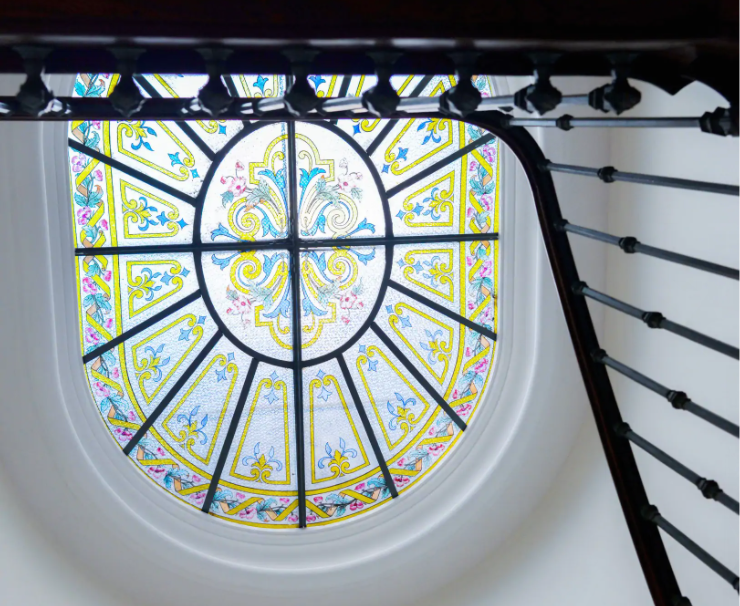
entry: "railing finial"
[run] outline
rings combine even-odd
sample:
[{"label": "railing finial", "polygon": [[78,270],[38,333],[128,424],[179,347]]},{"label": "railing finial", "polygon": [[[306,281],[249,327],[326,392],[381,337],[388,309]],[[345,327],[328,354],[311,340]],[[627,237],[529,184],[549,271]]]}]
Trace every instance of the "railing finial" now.
[{"label": "railing finial", "polygon": [[197,98],[200,105],[204,111],[214,117],[218,116],[228,109],[234,100],[220,77],[225,71],[224,64],[233,51],[229,49],[216,47],[198,49],[199,54],[203,57],[209,79],[199,92]]},{"label": "railing finial", "polygon": [[291,63],[291,70],[294,80],[284,97],[285,107],[294,117],[303,117],[318,106],[320,101],[313,87],[309,84],[308,79],[312,61],[319,52],[307,49],[290,49],[283,52]]},{"label": "railing finial", "polygon": [[400,99],[397,92],[391,85],[392,67],[401,55],[397,52],[387,51],[373,51],[368,53],[374,62],[377,79],[376,85],[362,94],[362,104],[372,114],[379,117],[386,117],[394,113],[399,105]]},{"label": "railing finial", "polygon": [[134,80],[138,58],[145,50],[140,48],[116,47],[109,50],[117,60],[117,70],[119,74],[119,80],[109,98],[113,107],[127,119],[139,111],[144,104],[145,99]]}]

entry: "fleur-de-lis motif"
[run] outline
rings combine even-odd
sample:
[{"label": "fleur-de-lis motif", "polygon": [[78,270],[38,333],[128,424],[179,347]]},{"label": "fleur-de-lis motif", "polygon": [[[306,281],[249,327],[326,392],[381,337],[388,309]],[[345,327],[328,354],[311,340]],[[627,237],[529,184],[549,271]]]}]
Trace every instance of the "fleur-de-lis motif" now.
[{"label": "fleur-de-lis motif", "polygon": [[161,344],[155,349],[151,346],[146,346],[143,350],[149,354],[149,358],[143,360],[141,375],[145,375],[145,378],[152,379],[156,382],[160,381],[162,377],[162,368],[168,365],[170,361],[169,357],[162,359],[160,355],[165,347],[165,343]]},{"label": "fleur-de-lis motif", "polygon": [[151,301],[157,291],[161,290],[162,286],[155,284],[155,278],[161,277],[161,272],[153,273],[149,267],[143,269],[140,276],[133,277],[129,285],[129,292],[131,297],[138,298],[144,297],[146,301]]},{"label": "fleur-de-lis motif", "polygon": [[340,477],[349,471],[351,464],[349,458],[355,459],[357,455],[357,450],[348,448],[344,439],[339,437],[339,449],[332,449],[328,441],[325,445],[325,451],[328,455],[318,460],[318,466],[321,470],[328,466],[329,470],[333,472],[332,478]]},{"label": "fleur-de-lis motif", "polygon": [[444,331],[440,330],[437,330],[433,333],[427,329],[425,329],[425,333],[428,339],[428,343],[420,342],[420,347],[427,352],[427,359],[430,364],[434,365],[438,362],[444,362],[448,357],[442,348],[442,344],[440,340]]},{"label": "fleur-de-lis motif", "polygon": [[157,136],[156,131],[150,127],[145,125],[145,121],[137,121],[129,124],[131,130],[135,140],[131,147],[132,150],[139,150],[142,146],[149,151],[153,151],[151,144],[144,139],[148,138],[148,135]]},{"label": "fleur-de-lis motif", "polygon": [[181,442],[183,447],[187,444],[191,445],[195,443],[196,439],[200,438],[200,444],[203,445],[207,443],[208,437],[204,430],[208,422],[208,414],[205,414],[199,424],[198,417],[200,406],[193,407],[188,415],[182,413],[178,414],[177,419],[178,422],[184,423],[185,427],[180,431],[178,441]]},{"label": "fleur-de-lis motif", "polygon": [[399,429],[403,431],[404,437],[419,420],[410,408],[417,405],[416,399],[412,398],[405,399],[401,394],[396,392],[395,395],[398,402],[395,407],[389,400],[386,407],[392,416],[388,423],[389,429],[394,430]]},{"label": "fleur-de-lis motif", "polygon": [[275,458],[275,449],[271,446],[267,455],[261,453],[261,446],[259,442],[254,445],[253,456],[248,456],[242,459],[243,465],[251,465],[251,471],[248,479],[258,482],[265,482],[271,475],[274,470],[280,471],[284,468],[282,462]]}]

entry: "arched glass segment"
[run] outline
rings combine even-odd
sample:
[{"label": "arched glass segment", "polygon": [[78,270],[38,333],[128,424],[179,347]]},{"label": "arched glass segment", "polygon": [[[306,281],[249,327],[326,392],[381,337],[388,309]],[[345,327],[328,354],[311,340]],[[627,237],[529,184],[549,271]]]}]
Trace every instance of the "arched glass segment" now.
[{"label": "arched glass segment", "polygon": [[[486,392],[496,347],[498,283],[498,214],[500,183],[497,139],[473,126],[447,119],[382,120],[360,116],[353,120],[295,121],[71,122],[69,134],[69,166],[75,243],[82,356],[92,395],[112,436],[140,471],[182,502],[229,521],[268,529],[333,524],[384,506],[432,472],[458,442]],[[145,96],[192,97],[206,81],[204,77],[147,74],[136,79]],[[241,75],[224,78],[233,96],[279,96],[286,90],[283,76]],[[359,95],[375,83],[372,77],[310,76],[319,96]],[[398,76],[392,82],[402,95],[439,95],[455,84],[453,77]],[[77,96],[107,96],[116,85],[116,75],[79,74],[74,88]],[[473,79],[484,96],[491,94],[485,77]]]}]

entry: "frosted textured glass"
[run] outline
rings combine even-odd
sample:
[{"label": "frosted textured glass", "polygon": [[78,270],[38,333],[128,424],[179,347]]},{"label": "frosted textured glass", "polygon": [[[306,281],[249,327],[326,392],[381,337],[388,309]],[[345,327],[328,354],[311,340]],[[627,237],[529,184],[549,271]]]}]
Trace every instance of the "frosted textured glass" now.
[{"label": "frosted textured glass", "polygon": [[245,345],[269,357],[285,360],[292,359],[292,311],[290,301],[291,288],[288,252],[279,250],[275,251],[263,251],[211,253],[203,253],[201,260],[207,290],[220,319],[235,338]]},{"label": "frosted textured glass", "polygon": [[[90,393],[105,426],[121,449],[129,445],[132,465],[182,503],[201,511],[213,484],[209,514],[234,523],[269,529],[296,529],[303,507],[309,527],[340,523],[382,507],[427,476],[456,444],[485,396],[495,358],[498,296],[498,241],[487,237],[498,232],[500,178],[498,141],[474,126],[448,119],[383,120],[360,114],[355,119],[270,124],[254,114],[242,120],[71,122],[69,136],[84,151],[68,150],[81,346]],[[137,84],[146,97],[196,98],[207,77],[172,74],[138,75]],[[264,98],[285,95],[286,77],[268,74],[222,76],[231,95]],[[319,98],[361,95],[376,84],[376,77],[310,74],[309,82]],[[453,76],[398,75],[390,80],[401,97],[439,95],[456,84]],[[107,97],[118,82],[116,74],[79,74],[74,94],[81,97]],[[293,346],[299,325],[302,367],[295,368]],[[472,78],[484,97],[492,94],[486,78]],[[439,243],[393,240],[441,235]],[[456,413],[458,422],[452,420],[438,402],[441,397]],[[477,241],[453,241],[459,234],[482,234]],[[462,325],[461,317],[478,324],[482,333]],[[148,418],[152,425],[142,437],[136,434]],[[123,334],[126,338],[110,349],[107,344]],[[305,494],[299,494],[299,473],[305,482]],[[300,372],[300,393],[296,399],[296,372]],[[394,344],[388,348],[376,329]],[[297,467],[301,448],[305,466]]]},{"label": "frosted textured glass", "polygon": [[287,124],[282,123],[264,125],[242,139],[231,149],[217,168],[206,192],[201,229],[201,239],[205,242],[227,242],[231,240],[258,240],[284,237],[287,233],[288,193],[289,181],[286,159],[288,144]]},{"label": "frosted textured glass", "polygon": [[301,236],[308,238],[359,238],[385,234],[385,223],[380,195],[371,167],[349,144],[330,131],[316,124],[297,123],[296,131],[297,175],[299,203],[299,227]]},{"label": "frosted textured glass", "polygon": [[317,249],[301,253],[301,305],[302,309],[301,326],[304,359],[309,360],[328,354],[345,344],[363,327],[370,316],[380,292],[386,258],[384,247],[368,247],[354,246],[349,248]]}]

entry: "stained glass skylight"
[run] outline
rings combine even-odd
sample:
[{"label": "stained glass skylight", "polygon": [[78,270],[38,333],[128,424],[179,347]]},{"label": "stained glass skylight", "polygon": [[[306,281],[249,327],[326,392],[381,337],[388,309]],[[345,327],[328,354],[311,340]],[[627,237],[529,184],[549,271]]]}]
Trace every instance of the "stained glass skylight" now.
[{"label": "stained glass skylight", "polygon": [[[283,529],[336,523],[387,505],[434,470],[459,441],[485,395],[496,346],[497,310],[499,161],[497,139],[474,126],[448,119],[381,120],[361,116],[354,120],[312,121],[73,122],[70,126],[69,164],[77,267],[81,348],[92,396],[111,435],[141,473],[182,502],[228,521],[259,527]],[[205,81],[202,77],[145,75],[136,80],[146,96],[194,96]],[[285,91],[283,76],[244,75],[225,78],[232,95],[277,96]],[[359,95],[375,83],[371,77],[310,76],[319,96]],[[394,76],[393,83],[402,95],[438,95],[456,84],[453,77]],[[105,74],[79,74],[74,88],[78,96],[106,96],[118,78]],[[484,96],[491,94],[487,80],[473,79]]]}]

